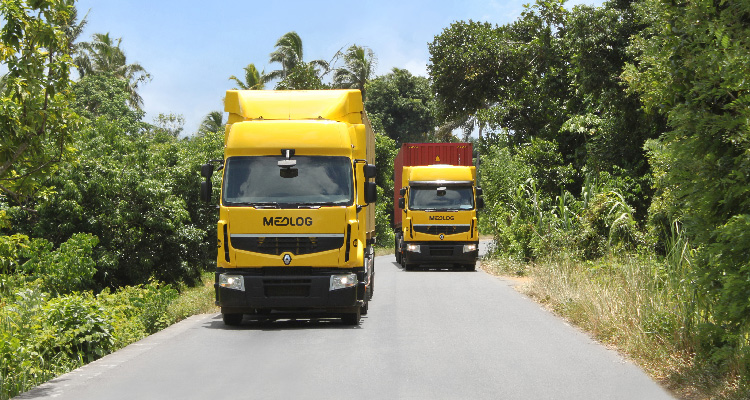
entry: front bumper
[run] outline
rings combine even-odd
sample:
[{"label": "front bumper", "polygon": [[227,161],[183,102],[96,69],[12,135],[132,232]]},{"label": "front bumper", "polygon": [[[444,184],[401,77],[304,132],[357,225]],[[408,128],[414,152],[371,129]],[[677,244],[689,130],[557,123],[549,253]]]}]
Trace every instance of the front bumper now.
[{"label": "front bumper", "polygon": [[[333,269],[319,270],[315,268],[287,268],[267,267],[256,268],[218,269],[215,274],[216,305],[220,306],[223,313],[240,313],[251,314],[261,310],[301,311],[310,310],[321,312],[345,312],[363,305],[364,283],[361,279],[356,286],[330,290],[331,275],[351,273],[354,271]],[[244,290],[231,289],[219,285],[219,278],[222,273],[242,276],[244,283]]]},{"label": "front bumper", "polygon": [[[405,242],[404,245],[405,250],[404,255],[406,264],[474,264],[478,257],[478,242]],[[476,250],[464,252],[464,245],[474,245]],[[419,251],[410,251],[408,245],[419,245]]]}]

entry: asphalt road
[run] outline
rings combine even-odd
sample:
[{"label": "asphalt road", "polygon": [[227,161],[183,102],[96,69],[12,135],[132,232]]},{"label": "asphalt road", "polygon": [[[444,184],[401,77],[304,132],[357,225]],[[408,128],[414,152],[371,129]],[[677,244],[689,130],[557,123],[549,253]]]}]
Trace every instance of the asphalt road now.
[{"label": "asphalt road", "polygon": [[358,327],[345,326],[338,320],[282,320],[274,322],[245,321],[240,328],[225,328],[219,314],[194,316],[111,355],[40,386],[17,398],[24,399],[289,399],[665,399],[673,398],[635,366],[543,309],[513,289],[511,283],[479,271],[475,272],[434,270],[406,272],[396,265],[393,255],[376,258],[376,287],[369,311]]}]

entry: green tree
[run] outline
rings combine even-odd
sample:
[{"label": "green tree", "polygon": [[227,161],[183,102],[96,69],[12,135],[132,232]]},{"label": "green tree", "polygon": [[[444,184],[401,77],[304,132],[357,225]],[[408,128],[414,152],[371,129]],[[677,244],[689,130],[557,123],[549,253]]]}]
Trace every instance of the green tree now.
[{"label": "green tree", "polygon": [[497,28],[488,23],[470,21],[455,22],[445,29],[429,44],[430,60],[428,70],[438,106],[439,121],[450,130],[460,127],[465,127],[470,130],[476,121],[476,114],[479,110],[486,109],[500,96],[504,78],[512,79],[513,75],[509,70],[508,58],[504,53],[509,51],[509,47],[499,33]]},{"label": "green tree", "polygon": [[77,128],[77,119],[70,107],[69,74],[71,63],[71,42],[62,27],[69,22],[74,8],[66,1],[29,2],[18,0],[0,2],[0,19],[4,20],[0,33],[0,60],[8,69],[8,73],[3,77],[0,94],[0,184],[0,193],[20,205],[27,204],[29,198],[40,190],[46,177],[70,154],[72,149],[68,145],[72,134]]},{"label": "green tree", "polygon": [[303,49],[302,40],[296,32],[292,31],[281,36],[275,45],[276,49],[270,55],[270,63],[280,63],[281,69],[272,71],[264,77],[265,81],[269,82],[276,79],[281,79],[275,89],[295,90],[312,89],[321,89],[326,86],[322,83],[323,76],[329,71],[329,63],[323,60],[314,60],[310,62],[305,62],[303,58]]},{"label": "green tree", "polygon": [[316,90],[330,88],[322,80],[320,72],[315,65],[307,63],[300,63],[291,69],[287,76],[286,76],[276,84],[275,89],[280,90]]},{"label": "green tree", "polygon": [[408,70],[395,68],[390,73],[372,80],[366,87],[368,94],[365,104],[365,108],[373,121],[377,120],[386,135],[392,139],[398,144],[411,141],[432,141],[436,124],[434,114],[434,102],[428,78],[412,75]]},{"label": "green tree", "polygon": [[118,121],[120,128],[124,133],[133,135],[138,133],[147,126],[141,121],[145,114],[142,110],[134,109],[128,106],[127,82],[108,74],[85,75],[71,86],[74,97],[73,105],[77,113],[88,120],[93,121],[100,117],[114,121]]},{"label": "green tree", "polygon": [[204,117],[198,132],[223,132],[225,123],[224,118],[223,112],[219,111],[212,111]]},{"label": "green tree", "polygon": [[64,2],[68,8],[68,13],[61,27],[66,36],[69,45],[72,49],[74,54],[77,50],[78,46],[76,42],[79,38],[88,22],[87,18],[88,16],[88,12],[79,22],[77,9],[75,6],[75,0],[65,0]]},{"label": "green tree", "polygon": [[334,69],[333,82],[333,86],[337,88],[352,89],[359,89],[362,93],[363,99],[367,99],[365,89],[367,83],[374,74],[375,64],[375,57],[373,51],[366,47],[352,45],[342,54],[345,66]]},{"label": "green tree", "polygon": [[177,139],[184,129],[184,125],[185,121],[183,116],[181,115],[171,113],[165,114],[161,113],[154,118],[153,130],[152,134],[165,133]]},{"label": "green tree", "polygon": [[[252,62],[242,69],[245,71],[244,80],[242,80],[233,75],[229,77],[229,80],[233,80],[238,86],[242,90],[262,90],[265,88],[265,84],[266,80],[264,74],[258,71],[254,64]],[[233,90],[237,90],[237,88],[233,88]]]},{"label": "green tree", "polygon": [[707,320],[701,335],[711,349],[713,360],[727,360],[733,354],[744,354],[745,366],[749,363],[747,333],[750,328],[750,262],[746,256],[750,250],[750,164],[750,80],[750,26],[747,22],[750,6],[747,2],[705,1],[675,3],[647,0],[638,5],[640,16],[648,26],[630,45],[637,61],[629,65],[623,76],[632,92],[639,94],[648,110],[661,113],[668,118],[669,131],[647,145],[653,165],[658,197],[652,206],[652,218],[662,213],[661,226],[678,219],[693,243],[698,249],[696,275],[701,284],[700,297]]},{"label": "green tree", "polygon": [[[173,125],[153,126],[142,122],[143,112],[127,107],[128,94],[121,79],[103,75],[85,77],[74,85],[77,110],[87,118],[72,143],[78,150],[77,160],[68,163],[49,179],[56,193],[39,201],[36,213],[27,213],[14,209],[9,210],[14,229],[28,236],[47,240],[55,245],[63,244],[77,233],[88,233],[100,239],[92,254],[96,270],[92,289],[144,283],[153,278],[168,282],[192,282],[215,258],[215,246],[210,245],[215,234],[216,210],[200,202],[195,189],[201,185],[200,166],[207,159],[221,158],[224,134],[208,132],[204,136],[181,139],[175,136],[176,129]],[[166,115],[165,121],[171,124],[173,120]]]},{"label": "green tree", "polygon": [[642,25],[635,13],[630,2],[612,2],[603,7],[577,6],[568,14],[564,23],[565,33],[561,40],[569,65],[568,72],[569,86],[576,89],[571,92],[566,104],[567,117],[557,138],[561,152],[579,170],[585,168],[591,173],[607,172],[640,182],[631,200],[637,211],[638,220],[644,221],[650,201],[651,187],[648,165],[643,147],[646,140],[656,137],[665,130],[664,118],[655,113],[645,113],[638,95],[624,91],[620,76],[627,62],[633,62],[633,57],[626,51],[631,37],[641,31]]},{"label": "green tree", "polygon": [[380,133],[381,129],[377,126],[373,126],[376,133],[376,155],[377,175],[375,181],[378,187],[378,200],[376,206],[376,232],[379,244],[385,246],[389,246],[393,243],[394,235],[392,226],[394,207],[393,201],[394,197],[393,166],[393,162],[398,150],[398,148],[395,141],[386,135]]},{"label": "green tree", "polygon": [[267,79],[269,80],[286,78],[289,73],[299,64],[303,62],[303,47],[301,38],[295,31],[290,31],[278,39],[275,45],[276,50],[269,55],[271,63],[278,63],[282,66],[280,70],[275,70],[267,75]]},{"label": "green tree", "polygon": [[139,108],[143,105],[143,98],[137,93],[138,86],[152,78],[139,63],[127,63],[126,55],[121,47],[122,38],[112,39],[109,34],[95,33],[91,42],[83,42],[79,44],[79,52],[75,60],[76,66],[81,77],[88,75],[105,73],[124,80],[128,82],[127,89],[129,96],[129,103],[132,107]]}]

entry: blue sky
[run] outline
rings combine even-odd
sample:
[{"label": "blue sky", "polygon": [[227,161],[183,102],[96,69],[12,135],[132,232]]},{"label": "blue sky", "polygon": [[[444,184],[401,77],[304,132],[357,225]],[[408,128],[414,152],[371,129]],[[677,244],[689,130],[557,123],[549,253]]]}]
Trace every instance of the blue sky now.
[{"label": "blue sky", "polygon": [[[386,74],[394,67],[409,69],[413,74],[427,76],[428,43],[453,21],[466,20],[485,21],[497,24],[506,24],[517,19],[528,1],[504,0],[489,1],[471,0],[374,0],[352,1],[317,0],[257,1],[134,0],[124,1],[97,0],[78,0],[78,10],[81,17],[88,12],[88,25],[79,40],[88,41],[93,33],[109,33],[114,38],[120,38],[129,62],[139,62],[152,76],[152,80],[140,88],[148,123],[160,113],[180,114],[186,119],[184,134],[194,133],[203,117],[211,111],[223,109],[222,100],[225,91],[232,88],[231,75],[242,76],[244,66],[253,62],[260,70],[271,71],[279,66],[268,63],[268,55],[273,51],[276,40],[286,32],[295,31],[302,37],[305,61],[316,59],[330,60],[337,51],[352,44],[370,47],[377,57],[376,75]],[[602,0],[569,0],[565,5],[586,4],[601,5]]]}]

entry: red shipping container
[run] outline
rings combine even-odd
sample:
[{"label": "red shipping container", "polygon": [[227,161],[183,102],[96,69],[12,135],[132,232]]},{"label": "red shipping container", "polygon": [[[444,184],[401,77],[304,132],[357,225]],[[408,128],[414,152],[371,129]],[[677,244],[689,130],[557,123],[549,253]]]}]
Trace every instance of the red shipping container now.
[{"label": "red shipping container", "polygon": [[418,166],[442,164],[446,165],[469,166],[473,165],[472,143],[404,143],[394,159],[394,226],[399,227],[401,223],[401,215],[397,200],[401,197],[399,192],[401,188],[402,172],[404,166]]}]

